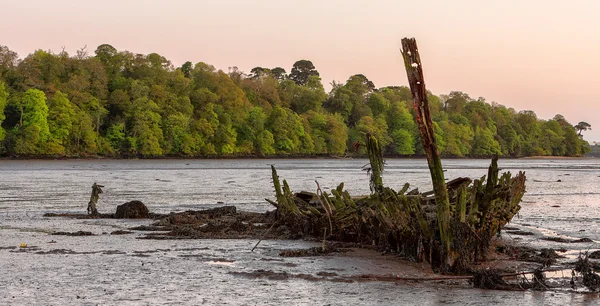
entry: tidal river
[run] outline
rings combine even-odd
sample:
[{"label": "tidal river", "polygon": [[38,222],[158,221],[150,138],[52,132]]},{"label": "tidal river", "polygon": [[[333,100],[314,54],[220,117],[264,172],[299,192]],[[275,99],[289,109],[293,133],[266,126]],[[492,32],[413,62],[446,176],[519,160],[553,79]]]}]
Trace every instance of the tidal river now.
[{"label": "tidal river", "polygon": [[[136,240],[142,233],[127,235],[109,235],[113,231],[152,223],[147,220],[123,220],[44,218],[43,213],[85,213],[93,182],[106,186],[97,207],[101,213],[115,212],[116,206],[131,200],[143,201],[152,212],[167,213],[173,211],[195,210],[225,205],[235,205],[241,210],[262,212],[273,209],[264,199],[274,199],[270,165],[275,165],[282,179],[286,179],[294,191],[315,191],[317,180],[324,191],[334,188],[342,181],[351,194],[367,194],[369,190],[368,175],[360,168],[369,162],[365,159],[245,159],[241,160],[136,160],[0,161],[0,304],[60,305],[71,304],[161,304],[254,305],[258,304],[321,305],[435,305],[439,304],[556,305],[596,302],[597,295],[562,292],[511,292],[482,290],[425,283],[357,282],[352,283],[312,281],[300,278],[287,278],[282,280],[241,278],[230,272],[262,270],[310,275],[322,271],[340,274],[373,273],[385,274],[385,265],[356,263],[350,258],[339,260],[327,257],[282,259],[277,256],[281,249],[304,248],[314,244],[300,241],[265,241],[253,252],[249,252],[257,241],[241,240]],[[567,239],[590,238],[592,242],[567,245],[571,258],[581,251],[600,249],[600,162],[596,159],[500,159],[501,172],[526,171],[527,189],[520,213],[510,224],[535,234],[527,243],[559,248],[559,243],[540,242],[539,237],[555,236]],[[426,159],[388,159],[383,177],[385,185],[399,189],[407,182],[422,191],[431,190],[431,184]],[[489,160],[456,160],[443,160],[446,178],[466,177],[479,178],[486,174]],[[53,231],[90,231],[96,235],[87,237],[53,236]],[[36,251],[22,251],[21,243]]]}]

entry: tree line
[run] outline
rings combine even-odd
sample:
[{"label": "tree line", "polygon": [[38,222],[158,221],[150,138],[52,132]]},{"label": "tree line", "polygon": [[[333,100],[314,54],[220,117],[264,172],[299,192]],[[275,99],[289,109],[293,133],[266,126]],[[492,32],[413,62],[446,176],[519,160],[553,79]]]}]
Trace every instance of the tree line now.
[{"label": "tree line", "polygon": [[[406,86],[377,87],[363,74],[352,75],[345,83],[333,82],[329,94],[325,91],[318,71],[310,60],[300,60],[294,63],[289,73],[282,67],[267,68],[255,67],[247,74],[234,67],[225,72],[203,62],[194,64],[188,61],[178,68],[160,54],[136,54],[104,44],[99,46],[91,56],[84,47],[71,57],[65,50],[57,54],[38,50],[22,59],[6,46],[0,46],[0,154],[7,156],[85,156],[96,155],[116,157],[194,156],[198,157],[221,156],[339,155],[364,153],[365,147],[360,145],[368,132],[375,135],[382,145],[385,155],[417,155],[423,153],[414,119],[410,91]],[[589,145],[580,135],[591,126],[582,121],[573,127],[560,113],[550,120],[542,120],[531,110],[519,111],[454,90],[446,95],[428,94],[440,153],[446,156],[530,156],[534,155],[575,156],[589,152]]]}]

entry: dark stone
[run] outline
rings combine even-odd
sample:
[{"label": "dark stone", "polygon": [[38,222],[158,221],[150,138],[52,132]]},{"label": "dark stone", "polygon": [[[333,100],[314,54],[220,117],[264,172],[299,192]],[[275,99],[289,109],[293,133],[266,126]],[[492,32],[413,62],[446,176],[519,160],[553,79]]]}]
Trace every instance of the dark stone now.
[{"label": "dark stone", "polygon": [[115,215],[115,218],[121,219],[126,218],[149,218],[149,212],[147,207],[140,201],[135,200],[123,204],[118,206],[117,207]]}]

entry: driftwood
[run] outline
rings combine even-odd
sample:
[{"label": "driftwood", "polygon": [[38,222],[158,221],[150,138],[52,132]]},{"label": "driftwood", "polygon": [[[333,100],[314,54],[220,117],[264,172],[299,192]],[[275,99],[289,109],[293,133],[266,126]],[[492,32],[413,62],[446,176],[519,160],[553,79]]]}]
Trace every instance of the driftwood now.
[{"label": "driftwood", "polygon": [[277,201],[268,201],[276,207],[276,220],[297,231],[299,235],[321,238],[326,231],[326,239],[366,244],[397,252],[407,257],[430,262],[433,268],[441,272],[465,272],[473,261],[484,259],[492,239],[512,218],[520,209],[519,203],[525,191],[525,174],[521,171],[514,177],[508,172],[498,176],[497,156],[493,158],[486,177],[478,179],[458,178],[446,184],[440,157],[436,144],[419,55],[414,39],[403,39],[403,54],[411,88],[417,121],[432,177],[433,191],[421,193],[416,190],[410,191],[407,183],[399,192],[383,185],[382,175],[384,164],[379,143],[372,135],[366,135],[366,145],[370,162],[370,178],[371,196],[353,197],[345,190],[343,182],[329,194],[318,187],[316,193],[305,192],[294,194],[285,180],[280,181],[276,169],[272,166],[272,176]]}]

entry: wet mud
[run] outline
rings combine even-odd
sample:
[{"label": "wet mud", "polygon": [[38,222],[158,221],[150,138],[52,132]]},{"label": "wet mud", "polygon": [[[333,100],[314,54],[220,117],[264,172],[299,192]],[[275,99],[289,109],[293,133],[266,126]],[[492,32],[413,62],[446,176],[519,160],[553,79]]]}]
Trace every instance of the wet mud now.
[{"label": "wet mud", "polygon": [[[470,274],[456,277],[435,275],[432,271],[422,274],[412,274],[401,268],[402,274],[357,274],[340,276],[337,272],[321,271],[312,274],[283,271],[274,271],[270,269],[258,269],[251,271],[232,271],[228,274],[239,277],[277,281],[294,279],[315,282],[319,281],[334,282],[381,281],[445,281],[477,288],[523,291],[528,289],[539,290],[549,290],[554,287],[546,282],[544,268],[558,269],[558,260],[566,257],[559,254],[568,251],[563,248],[535,248],[523,245],[495,242],[493,249],[487,257],[489,261],[478,263],[469,268]],[[126,230],[113,231],[111,235],[141,233],[135,238],[156,240],[223,239],[231,239],[270,240],[309,238],[298,236],[292,228],[278,224],[273,212],[259,213],[238,211],[235,206],[224,206],[210,209],[166,214],[154,214],[152,224],[130,227]],[[321,241],[319,246],[279,250],[278,256],[282,258],[305,258],[331,256],[354,256],[355,250],[364,250],[382,256],[387,254],[397,260],[401,267],[414,258],[401,258],[398,253],[374,249],[373,246],[331,241]],[[38,251],[34,254],[54,254],[77,255],[85,254],[124,255],[141,258],[149,258],[156,253],[168,254],[176,250],[168,249],[160,249],[130,252],[114,251],[78,252],[61,248],[49,251]],[[177,254],[178,258],[193,258],[212,265],[234,266],[237,260],[222,257],[208,256],[201,254]],[[272,262],[274,266],[286,268],[298,268],[297,264],[273,258],[260,258],[264,262]],[[591,242],[586,239],[568,239],[557,237],[541,237],[542,240],[563,243],[579,243]],[[534,232],[526,231],[518,227],[508,227],[504,232],[509,235],[526,236],[536,236]],[[53,234],[73,236],[93,235],[91,232],[78,231],[74,232],[57,232]],[[577,263],[562,262],[562,268],[567,269]],[[209,248],[191,248],[178,250],[205,251]],[[516,277],[515,271],[522,271],[521,277]],[[587,283],[593,283],[588,276]],[[593,261],[589,266],[595,268]],[[422,267],[427,263],[420,263]]]},{"label": "wet mud", "polygon": [[[0,180],[7,187],[0,210],[0,289],[0,305],[124,305],[188,304],[197,305],[273,305],[292,304],[315,305],[490,305],[592,305],[598,303],[600,294],[589,290],[583,284],[583,274],[576,272],[574,289],[570,284],[572,271],[579,253],[590,250],[589,267],[598,272],[598,260],[591,254],[599,249],[597,229],[600,194],[588,192],[598,185],[597,162],[574,175],[564,178],[561,184],[529,182],[521,213],[509,226],[516,231],[530,232],[535,235],[512,235],[508,226],[496,240],[506,245],[533,248],[535,256],[542,257],[541,249],[553,249],[560,257],[544,273],[549,290],[541,291],[529,289],[516,291],[477,289],[465,279],[433,280],[445,276],[434,274],[426,264],[403,259],[388,251],[342,246],[337,248],[352,248],[351,252],[336,252],[321,256],[299,257],[280,257],[282,251],[322,248],[322,241],[282,240],[276,237],[294,237],[293,233],[275,226],[254,251],[250,251],[272,224],[267,220],[252,221],[252,232],[242,228],[236,235],[244,239],[191,239],[193,235],[229,238],[216,230],[211,234],[198,234],[196,227],[216,220],[202,220],[194,213],[197,224],[191,223],[192,235],[175,236],[173,229],[187,224],[153,225],[169,216],[171,210],[183,215],[215,205],[219,201],[264,215],[269,206],[263,199],[272,196],[272,187],[261,178],[268,177],[265,163],[277,163],[298,188],[309,190],[314,186],[314,177],[318,175],[321,186],[336,186],[341,180],[358,193],[368,193],[363,173],[354,174],[364,161],[344,161],[343,167],[328,161],[307,163],[295,161],[243,161],[233,165],[192,160],[191,167],[179,162],[135,161],[124,163],[107,161],[74,163],[59,166],[28,162],[17,167],[8,165]],[[92,217],[82,213],[89,198],[89,181],[109,178],[112,184],[100,202],[99,209],[108,211],[131,198],[143,200],[156,214],[149,213],[149,219],[115,219],[112,213]],[[527,262],[509,252],[496,252],[495,247],[485,262],[478,263],[473,269],[499,269],[503,275],[517,271],[534,272],[547,258]],[[418,168],[424,162],[407,160],[401,163],[391,160],[389,169],[426,190],[429,183],[426,167]],[[525,166],[530,176],[551,180],[567,170],[545,161],[540,165],[508,160],[502,168],[520,170]],[[459,160],[447,162],[450,177],[471,176],[484,172],[477,162]],[[502,276],[507,283],[533,283],[533,273],[522,276]],[[541,239],[555,236],[570,240],[590,238],[595,242],[566,243]],[[92,232],[92,236],[50,235],[55,232],[73,233],[78,231]],[[271,271],[278,280],[252,275],[256,271]],[[219,222],[238,219],[245,226],[248,220],[228,215]],[[243,188],[233,188],[224,181],[234,181]],[[127,231],[131,234],[110,235],[116,231]],[[58,217],[41,218],[47,212]],[[215,179],[206,181],[208,174]]]}]

